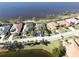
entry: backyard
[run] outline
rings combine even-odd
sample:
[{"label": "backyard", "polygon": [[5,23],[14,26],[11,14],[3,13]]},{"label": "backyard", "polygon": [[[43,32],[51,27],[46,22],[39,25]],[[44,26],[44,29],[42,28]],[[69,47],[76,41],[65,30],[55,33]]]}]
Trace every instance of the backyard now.
[{"label": "backyard", "polygon": [[[26,45],[25,44],[24,49],[18,50],[14,51],[16,52],[12,51],[8,51],[6,48],[6,50],[2,48],[0,51],[0,56],[11,56],[9,57],[16,56],[20,56],[18,57],[23,56],[29,56],[33,57],[31,56],[35,57],[34,56],[38,57],[39,56],[43,57],[46,56],[46,57],[49,56],[47,57],[53,56],[54,57],[59,56],[63,56],[65,53],[62,53],[62,50],[64,52],[64,50],[60,49],[60,48],[62,45],[61,40],[54,40],[56,41],[51,41],[50,44],[47,45],[47,46],[42,43],[41,44],[31,45]],[[2,50],[4,51],[1,51]],[[55,52],[55,50],[56,50],[56,51]],[[41,55],[41,53],[42,53],[42,54]]]}]

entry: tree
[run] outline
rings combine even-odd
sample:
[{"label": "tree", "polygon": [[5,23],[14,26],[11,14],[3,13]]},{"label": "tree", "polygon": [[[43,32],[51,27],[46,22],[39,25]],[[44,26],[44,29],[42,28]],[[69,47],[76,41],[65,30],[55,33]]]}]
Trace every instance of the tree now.
[{"label": "tree", "polygon": [[24,48],[24,45],[20,42],[14,41],[13,43],[11,42],[7,42],[5,43],[3,48],[8,49],[8,51],[16,51],[16,49],[19,49],[20,50]]},{"label": "tree", "polygon": [[62,46],[58,47],[60,48],[54,47],[56,48],[52,49],[52,53],[54,57],[60,57],[64,56],[66,52],[64,47]]},{"label": "tree", "polygon": [[18,42],[17,47],[19,50],[24,48],[24,45],[20,42]]},{"label": "tree", "polygon": [[24,48],[24,45],[20,42],[14,41],[13,46],[15,46],[16,50],[18,47],[19,50]]},{"label": "tree", "polygon": [[14,43],[8,42],[5,43],[3,48],[8,49],[8,51],[16,51],[16,49],[14,45],[12,44]]}]

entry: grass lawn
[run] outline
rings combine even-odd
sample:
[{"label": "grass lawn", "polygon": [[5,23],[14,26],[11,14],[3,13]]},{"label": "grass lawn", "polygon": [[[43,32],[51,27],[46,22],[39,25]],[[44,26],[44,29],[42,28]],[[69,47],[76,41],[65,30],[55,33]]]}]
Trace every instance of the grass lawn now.
[{"label": "grass lawn", "polygon": [[65,39],[69,40],[78,39],[79,37],[75,36],[72,36]]},{"label": "grass lawn", "polygon": [[52,33],[52,35],[56,35],[57,34],[53,31],[51,31]]},{"label": "grass lawn", "polygon": [[79,30],[79,26],[77,25],[73,25],[74,28],[78,30]]},{"label": "grass lawn", "polygon": [[59,29],[59,33],[60,31],[62,33],[70,31],[70,30],[63,27],[59,27],[58,31]]},{"label": "grass lawn", "polygon": [[73,14],[61,15],[60,16],[62,19],[71,17],[75,16],[79,16],[79,13],[71,13]]},{"label": "grass lawn", "polygon": [[42,45],[44,44],[36,45],[32,46],[26,45],[24,49],[18,51],[18,50],[14,52],[15,51],[11,52],[13,51],[5,51],[4,49],[4,53],[2,50],[2,53],[0,49],[0,56],[11,56],[9,57],[14,56],[20,56],[18,57],[23,56],[37,56],[35,57],[39,56],[43,57],[46,56],[46,57],[50,56],[54,57],[52,56],[56,57],[54,56],[59,56],[59,54],[58,50],[56,51],[55,51],[52,49],[58,48],[59,49],[61,45],[61,41],[59,40],[53,40],[55,41],[51,41],[49,45],[48,43],[48,46]]},{"label": "grass lawn", "polygon": [[51,57],[50,53],[47,52],[47,51],[40,49],[31,49],[27,50],[20,50],[13,52],[15,51],[11,51],[1,52],[0,55],[2,57],[6,57],[4,56],[9,57]]}]

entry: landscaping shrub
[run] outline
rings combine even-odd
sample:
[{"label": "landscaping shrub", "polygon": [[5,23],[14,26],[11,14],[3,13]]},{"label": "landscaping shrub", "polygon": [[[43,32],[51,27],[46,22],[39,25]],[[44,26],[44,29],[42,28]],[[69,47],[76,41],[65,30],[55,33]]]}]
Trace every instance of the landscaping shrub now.
[{"label": "landscaping shrub", "polygon": [[65,49],[62,45],[62,41],[58,40],[54,40],[56,41],[52,41],[54,42],[52,43],[54,47],[52,50],[52,55],[55,57],[60,57],[65,55]]},{"label": "landscaping shrub", "polygon": [[54,57],[61,57],[65,55],[65,51],[64,46],[62,50],[62,48],[58,48],[54,47],[56,48],[52,49],[52,53]]}]

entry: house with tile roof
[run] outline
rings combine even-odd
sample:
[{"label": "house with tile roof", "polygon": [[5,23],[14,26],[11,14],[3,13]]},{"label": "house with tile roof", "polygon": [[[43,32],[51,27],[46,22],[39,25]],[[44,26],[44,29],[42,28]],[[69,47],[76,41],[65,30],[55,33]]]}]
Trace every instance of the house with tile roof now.
[{"label": "house with tile roof", "polygon": [[63,20],[59,21],[56,22],[61,26],[69,26],[70,25],[67,21]]},{"label": "house with tile roof", "polygon": [[22,28],[22,24],[23,25],[20,21],[18,21],[14,23],[10,30],[11,33],[14,34],[18,33],[19,34]]},{"label": "house with tile roof", "polygon": [[71,40],[67,42],[69,43],[65,42],[63,42],[63,47],[64,45],[66,49],[66,53],[68,57],[79,57],[79,42],[76,38],[75,40]]},{"label": "house with tile roof", "polygon": [[55,22],[49,22],[51,23],[47,23],[47,28],[51,30],[53,30],[57,29],[58,24]]}]

